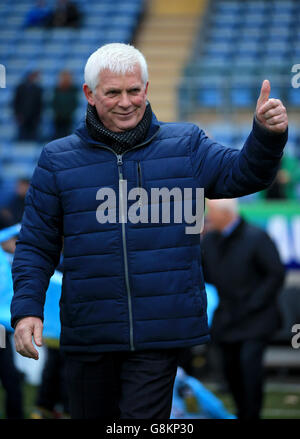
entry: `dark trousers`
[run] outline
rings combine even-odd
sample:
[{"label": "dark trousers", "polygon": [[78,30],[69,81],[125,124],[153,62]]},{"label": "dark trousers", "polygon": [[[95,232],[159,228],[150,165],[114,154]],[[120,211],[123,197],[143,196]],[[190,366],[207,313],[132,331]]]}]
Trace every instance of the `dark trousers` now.
[{"label": "dark trousers", "polygon": [[92,419],[109,418],[142,419],[169,419],[172,403],[173,386],[177,370],[179,350],[170,349],[168,350],[149,350],[145,351],[104,353],[95,357],[94,361],[84,361],[71,357],[66,357],[66,367],[68,380],[70,412],[72,419]]},{"label": "dark trousers", "polygon": [[9,419],[16,419],[23,418],[23,405],[22,382],[20,373],[16,367],[14,361],[14,357],[9,333],[6,333],[6,347],[0,350],[0,380],[5,391],[6,395],[5,401],[6,417]]},{"label": "dark trousers", "polygon": [[47,347],[47,357],[43,369],[41,383],[39,387],[37,398],[37,406],[44,408],[48,410],[52,411],[57,403],[62,403],[65,414],[68,413],[68,404],[66,384],[65,363],[65,357],[58,348],[53,348]]},{"label": "dark trousers", "polygon": [[221,351],[223,362],[223,366],[224,376],[226,380],[237,407],[237,417],[240,419],[259,419],[263,398],[263,355],[266,343],[260,340],[248,340],[234,343],[224,343],[220,344]]},{"label": "dark trousers", "polygon": [[19,124],[18,140],[23,141],[38,141],[38,124],[35,122],[32,123],[27,121],[24,123]]},{"label": "dark trousers", "polygon": [[72,119],[55,119],[55,124],[54,122],[55,128],[54,139],[55,139],[67,136],[71,134],[72,130]]}]

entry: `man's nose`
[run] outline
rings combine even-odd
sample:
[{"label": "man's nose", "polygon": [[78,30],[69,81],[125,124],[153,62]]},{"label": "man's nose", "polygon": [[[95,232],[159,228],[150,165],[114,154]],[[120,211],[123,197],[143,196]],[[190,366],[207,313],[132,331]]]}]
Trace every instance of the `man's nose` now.
[{"label": "man's nose", "polygon": [[127,92],[125,92],[121,94],[119,102],[119,105],[125,108],[129,107],[131,104],[131,102],[129,96]]}]

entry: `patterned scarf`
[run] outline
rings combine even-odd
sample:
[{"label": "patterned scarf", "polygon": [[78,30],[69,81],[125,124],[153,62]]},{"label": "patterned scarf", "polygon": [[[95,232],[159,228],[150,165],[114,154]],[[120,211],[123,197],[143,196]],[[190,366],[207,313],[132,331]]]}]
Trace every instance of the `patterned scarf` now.
[{"label": "patterned scarf", "polygon": [[152,118],[152,110],[149,102],[147,103],[144,115],[142,119],[135,128],[122,132],[114,132],[106,128],[100,120],[95,107],[89,104],[87,105],[86,122],[87,129],[91,137],[96,141],[105,143],[113,149],[116,154],[121,154],[144,141],[149,130]]}]

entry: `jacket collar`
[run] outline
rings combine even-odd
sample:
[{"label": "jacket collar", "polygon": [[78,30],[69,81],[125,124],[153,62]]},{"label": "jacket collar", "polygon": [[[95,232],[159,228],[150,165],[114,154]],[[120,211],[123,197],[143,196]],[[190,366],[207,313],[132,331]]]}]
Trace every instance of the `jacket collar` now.
[{"label": "jacket collar", "polygon": [[[86,125],[85,116],[80,122],[78,126],[75,130],[75,134],[79,136],[84,142],[88,144],[99,145],[99,146],[104,145],[103,143],[95,141],[89,134]],[[152,119],[150,127],[146,138],[143,144],[145,144],[149,141],[157,134],[160,129],[160,125],[154,113],[152,111]]]}]

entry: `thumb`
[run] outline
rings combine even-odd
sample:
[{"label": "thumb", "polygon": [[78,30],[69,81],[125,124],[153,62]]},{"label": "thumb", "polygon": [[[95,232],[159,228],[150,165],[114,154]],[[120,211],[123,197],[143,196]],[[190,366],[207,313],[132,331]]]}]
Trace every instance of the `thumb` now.
[{"label": "thumb", "polygon": [[42,332],[43,326],[42,322],[39,322],[34,325],[33,335],[34,341],[37,346],[42,346]]},{"label": "thumb", "polygon": [[271,87],[269,80],[264,80],[261,88],[260,95],[257,102],[257,106],[261,106],[268,101],[270,95]]}]

